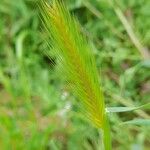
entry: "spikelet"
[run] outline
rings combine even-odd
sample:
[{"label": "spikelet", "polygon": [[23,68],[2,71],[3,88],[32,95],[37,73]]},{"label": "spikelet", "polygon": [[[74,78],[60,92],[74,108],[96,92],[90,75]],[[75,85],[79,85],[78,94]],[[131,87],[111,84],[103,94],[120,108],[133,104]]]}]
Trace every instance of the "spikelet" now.
[{"label": "spikelet", "polygon": [[85,116],[97,127],[100,128],[103,126],[104,118],[104,100],[102,92],[99,85],[98,75],[95,62],[94,57],[91,52],[91,49],[87,41],[81,34],[79,30],[79,26],[75,18],[71,16],[69,12],[63,2],[58,0],[53,0],[49,6],[45,1],[40,2],[41,17],[50,40],[49,45],[54,49],[57,54],[58,58],[63,65],[63,69],[65,71],[68,81],[72,83],[72,88],[73,92],[78,98],[84,106],[86,112]]}]

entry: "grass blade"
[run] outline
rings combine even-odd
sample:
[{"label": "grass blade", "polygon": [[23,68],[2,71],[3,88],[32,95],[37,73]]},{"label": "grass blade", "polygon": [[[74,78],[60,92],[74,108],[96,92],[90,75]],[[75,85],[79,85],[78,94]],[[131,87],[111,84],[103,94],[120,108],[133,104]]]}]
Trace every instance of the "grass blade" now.
[{"label": "grass blade", "polygon": [[150,126],[150,119],[136,119],[128,121],[127,121],[120,124],[121,125],[141,125],[144,126],[142,125],[146,126]]},{"label": "grass blade", "polygon": [[107,107],[106,110],[110,113],[114,113],[125,112],[137,110],[139,109],[150,110],[150,103],[140,106],[136,107]]}]

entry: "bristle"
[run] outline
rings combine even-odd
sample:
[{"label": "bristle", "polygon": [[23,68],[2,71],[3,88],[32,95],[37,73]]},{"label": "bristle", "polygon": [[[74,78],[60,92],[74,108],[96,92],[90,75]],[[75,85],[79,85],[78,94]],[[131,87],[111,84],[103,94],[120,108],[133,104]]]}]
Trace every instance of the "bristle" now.
[{"label": "bristle", "polygon": [[92,54],[91,49],[87,41],[80,33],[79,27],[78,24],[75,19],[71,16],[69,12],[65,6],[64,3],[57,0],[53,0],[54,4],[53,2],[50,6],[47,3],[43,2],[41,3],[40,8],[41,8],[42,20],[50,38],[52,43],[48,44],[52,45],[59,57],[61,57],[61,63],[63,63],[63,68],[69,81],[73,83],[73,89],[72,89],[74,93],[85,107],[86,112],[85,116],[89,118],[93,124],[97,127],[102,127],[103,123],[104,109],[104,100],[102,92],[99,85],[98,75],[95,62],[94,57]]}]

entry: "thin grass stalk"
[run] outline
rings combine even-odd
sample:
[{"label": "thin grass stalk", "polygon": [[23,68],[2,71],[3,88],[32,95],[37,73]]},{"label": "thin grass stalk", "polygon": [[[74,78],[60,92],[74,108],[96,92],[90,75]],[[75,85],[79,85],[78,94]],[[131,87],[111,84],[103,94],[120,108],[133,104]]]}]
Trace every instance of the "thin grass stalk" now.
[{"label": "thin grass stalk", "polygon": [[111,137],[111,131],[110,127],[109,118],[108,114],[105,114],[105,122],[103,128],[103,137],[104,149],[107,150],[112,150],[112,145],[111,142],[112,144]]}]

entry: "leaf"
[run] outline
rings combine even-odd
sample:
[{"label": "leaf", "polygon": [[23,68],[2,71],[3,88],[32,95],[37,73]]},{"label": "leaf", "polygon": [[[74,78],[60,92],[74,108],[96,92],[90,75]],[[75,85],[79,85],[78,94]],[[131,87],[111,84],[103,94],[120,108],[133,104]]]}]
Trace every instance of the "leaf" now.
[{"label": "leaf", "polygon": [[79,99],[81,103],[84,107],[84,115],[97,127],[103,127],[105,109],[104,108],[104,100],[102,90],[100,89],[97,70],[94,57],[91,51],[91,47],[83,35],[80,34],[80,29],[78,24],[76,20],[70,14],[68,10],[62,1],[54,0],[49,6],[44,0],[40,4],[41,16],[46,32],[50,39],[47,43],[52,47],[56,54],[56,56],[62,66],[62,70],[65,72],[66,80],[70,86],[75,96]]},{"label": "leaf", "polygon": [[140,125],[149,126],[150,124],[150,119],[135,119],[133,120],[124,122],[119,125],[123,125],[132,124],[135,125]]},{"label": "leaf", "polygon": [[150,103],[140,106],[136,107],[108,107],[106,108],[107,112],[111,113],[115,113],[124,112],[132,111],[140,109],[150,110]]}]

